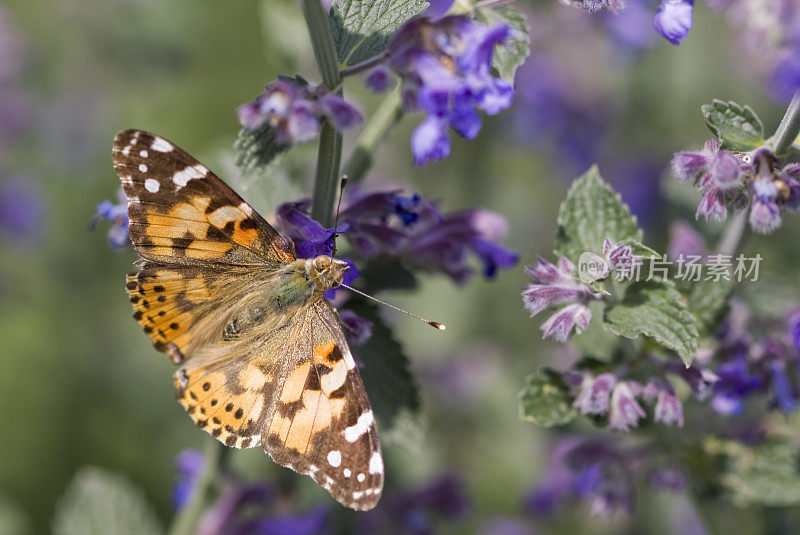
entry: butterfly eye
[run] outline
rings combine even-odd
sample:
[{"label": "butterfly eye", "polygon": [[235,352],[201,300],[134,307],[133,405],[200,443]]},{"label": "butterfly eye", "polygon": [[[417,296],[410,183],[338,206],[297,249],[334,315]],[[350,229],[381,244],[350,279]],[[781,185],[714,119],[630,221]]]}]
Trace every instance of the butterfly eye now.
[{"label": "butterfly eye", "polygon": [[314,259],[314,267],[319,271],[324,271],[328,269],[331,265],[331,261],[330,257],[326,256],[319,256]]}]

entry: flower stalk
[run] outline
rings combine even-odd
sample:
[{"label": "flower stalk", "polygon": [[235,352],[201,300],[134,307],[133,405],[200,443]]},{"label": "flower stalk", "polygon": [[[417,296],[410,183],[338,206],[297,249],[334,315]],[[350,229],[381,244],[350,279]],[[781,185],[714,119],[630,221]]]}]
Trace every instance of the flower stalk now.
[{"label": "flower stalk", "polygon": [[[316,172],[312,198],[312,217],[326,227],[331,227],[333,223],[333,211],[337,188],[342,149],[342,135],[326,120],[321,129]],[[324,85],[330,89],[334,89],[339,85],[340,79],[335,45],[330,27],[329,16],[325,11],[320,0],[304,0],[302,3],[304,16],[308,27],[315,58],[321,72]],[[341,95],[341,89],[337,92]]]},{"label": "flower stalk", "polygon": [[197,524],[207,505],[209,491],[215,480],[224,456],[227,452],[228,448],[215,440],[207,440],[203,452],[204,462],[202,470],[193,486],[189,500],[183,508],[177,514],[169,531],[169,535],[193,535],[197,529]]},{"label": "flower stalk", "polygon": [[781,156],[788,152],[794,142],[800,134],[800,92],[797,92],[792,99],[786,112],[771,140],[773,147],[773,151],[776,155]]}]

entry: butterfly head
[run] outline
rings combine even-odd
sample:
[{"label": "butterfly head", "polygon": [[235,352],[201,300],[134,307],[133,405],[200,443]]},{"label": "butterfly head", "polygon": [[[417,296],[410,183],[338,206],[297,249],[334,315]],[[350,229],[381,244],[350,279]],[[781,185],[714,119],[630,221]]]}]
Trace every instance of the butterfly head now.
[{"label": "butterfly head", "polygon": [[338,287],[343,281],[343,274],[350,267],[345,261],[333,258],[329,256],[321,255],[307,261],[307,267],[311,272],[312,278],[320,286],[322,291],[327,291],[328,289]]}]

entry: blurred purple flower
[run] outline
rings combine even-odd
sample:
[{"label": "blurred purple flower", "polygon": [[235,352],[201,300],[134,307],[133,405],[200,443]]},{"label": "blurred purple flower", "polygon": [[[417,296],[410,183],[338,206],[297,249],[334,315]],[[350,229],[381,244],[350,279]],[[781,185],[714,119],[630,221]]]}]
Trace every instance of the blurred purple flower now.
[{"label": "blurred purple flower", "polygon": [[366,342],[372,336],[372,323],[350,310],[344,309],[339,312],[341,321],[345,328],[345,333],[347,334],[348,340],[352,345],[360,345]]},{"label": "blurred purple flower", "polygon": [[690,224],[682,220],[677,220],[671,223],[669,231],[670,238],[667,250],[668,258],[677,259],[682,257],[697,256],[701,256],[705,254],[706,250],[705,240]]},{"label": "blurred purple flower", "polygon": [[574,264],[563,255],[556,266],[540,258],[537,264],[525,268],[526,273],[534,280],[534,284],[529,284],[522,292],[523,302],[533,317],[551,305],[566,305],[547,319],[541,328],[544,332],[543,338],[550,336],[562,343],[568,340],[573,330],[579,334],[587,328],[592,318],[591,311],[587,305],[589,300],[595,297],[588,286],[574,278],[572,274],[575,269]]},{"label": "blurred purple flower", "polygon": [[479,533],[482,535],[530,535],[532,532],[531,528],[525,522],[511,518],[496,517],[487,521]]},{"label": "blurred purple flower", "polygon": [[788,49],[781,54],[782,58],[778,62],[773,72],[770,82],[770,86],[771,92],[776,100],[790,100],[794,94],[800,90],[800,36],[796,36],[793,44],[788,47]]},{"label": "blurred purple flower", "polygon": [[381,65],[372,70],[369,75],[365,78],[365,86],[374,93],[382,93],[387,89],[391,80],[391,72],[385,67]]},{"label": "blurred purple flower", "polygon": [[656,396],[656,403],[654,411],[654,421],[663,423],[669,425],[676,423],[679,427],[683,427],[684,421],[683,410],[683,406],[681,402],[670,385],[667,383],[659,386]]},{"label": "blurred purple flower", "polygon": [[464,482],[453,474],[440,477],[418,488],[409,490],[393,496],[385,496],[377,508],[363,515],[360,525],[362,535],[381,534],[399,534],[430,535],[434,522],[439,518],[453,522],[465,517],[471,507],[471,501],[466,492]]},{"label": "blurred purple flower", "polygon": [[331,511],[327,506],[319,505],[304,514],[287,514],[261,518],[245,523],[229,534],[235,535],[316,535],[327,532],[331,529],[330,519]]},{"label": "blurred purple flower", "polygon": [[664,465],[655,467],[647,474],[647,481],[650,487],[657,489],[662,489],[670,491],[674,493],[682,491],[686,488],[688,476],[685,470],[673,464]]},{"label": "blurred purple flower", "polygon": [[505,25],[489,27],[462,15],[444,17],[435,21],[427,17],[421,17],[410,20],[396,33],[389,46],[389,58],[387,64],[401,79],[404,105],[410,110],[419,108],[428,115],[412,134],[411,146],[415,164],[420,165],[447,157],[450,151],[448,127],[467,139],[474,139],[481,127],[481,120],[476,108],[493,115],[510,106],[514,90],[510,83],[492,75],[492,56],[495,45],[505,42],[511,34],[511,29]]},{"label": "blurred purple flower", "polygon": [[611,392],[616,382],[616,377],[611,373],[604,373],[592,378],[589,374],[585,375],[578,394],[573,403],[573,407],[577,408],[583,415],[603,415],[607,413],[609,408]]},{"label": "blurred purple flower", "polygon": [[655,39],[651,24],[653,14],[645,2],[635,0],[626,4],[625,9],[616,14],[610,13],[604,17],[604,21],[611,33],[623,48],[636,52],[653,46]]},{"label": "blurred purple flower", "polygon": [[800,307],[789,313],[788,318],[788,335],[790,342],[798,353],[800,353]]},{"label": "blurred purple flower", "polygon": [[265,86],[265,92],[253,101],[238,108],[239,122],[246,128],[253,131],[267,124],[275,130],[277,144],[289,145],[310,140],[318,136],[323,119],[329,120],[336,129],[341,131],[355,127],[364,120],[359,111],[340,97],[330,93],[323,86],[317,86],[292,78],[281,77]]},{"label": "blurred purple flower", "polygon": [[189,500],[197,477],[200,473],[203,467],[204,461],[204,457],[202,453],[195,449],[188,449],[181,452],[176,459],[175,466],[177,473],[177,477],[172,490],[172,505],[175,510],[179,510],[183,508]]},{"label": "blurred purple flower", "polygon": [[45,207],[41,193],[29,177],[17,176],[0,183],[0,233],[13,241],[29,241],[38,239],[42,235]]},{"label": "blurred purple flower", "polygon": [[130,245],[130,241],[128,233],[129,220],[128,217],[128,206],[127,198],[121,187],[118,191],[118,204],[115,204],[108,200],[101,202],[96,208],[96,213],[90,222],[90,228],[93,228],[100,221],[105,219],[112,223],[108,233],[108,238],[112,248],[119,249]]},{"label": "blurred purple flower", "polygon": [[654,26],[657,32],[674,45],[679,45],[681,41],[687,37],[688,33],[692,26],[692,18],[693,4],[694,0],[661,0],[660,6],[655,16],[654,22]]}]

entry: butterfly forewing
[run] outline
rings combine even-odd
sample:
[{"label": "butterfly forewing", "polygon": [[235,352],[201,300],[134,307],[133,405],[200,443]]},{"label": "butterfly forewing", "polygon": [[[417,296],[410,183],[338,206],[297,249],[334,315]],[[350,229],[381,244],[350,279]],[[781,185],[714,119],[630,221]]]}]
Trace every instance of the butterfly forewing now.
[{"label": "butterfly forewing", "polygon": [[[165,139],[136,129],[118,133],[113,146],[113,162],[129,200],[130,237],[141,258],[136,271],[128,275],[126,287],[138,322],[160,350],[182,365],[173,377],[178,399],[197,425],[228,446],[243,448],[261,445],[276,462],[313,478],[341,503],[354,509],[369,510],[377,504],[383,487],[383,462],[372,411],[336,313],[320,296],[292,308],[284,305],[286,286],[278,287],[284,272],[295,259],[292,246],[230,188],[199,162]],[[312,283],[302,276],[296,279],[300,289]]]},{"label": "butterfly forewing", "polygon": [[156,261],[189,263],[206,262],[221,262],[245,265],[264,262],[285,263],[295,259],[289,244],[237,194],[208,169],[175,145],[158,136],[139,130],[125,130],[116,136],[112,151],[113,162],[129,201],[130,237],[136,249],[143,257]]}]

